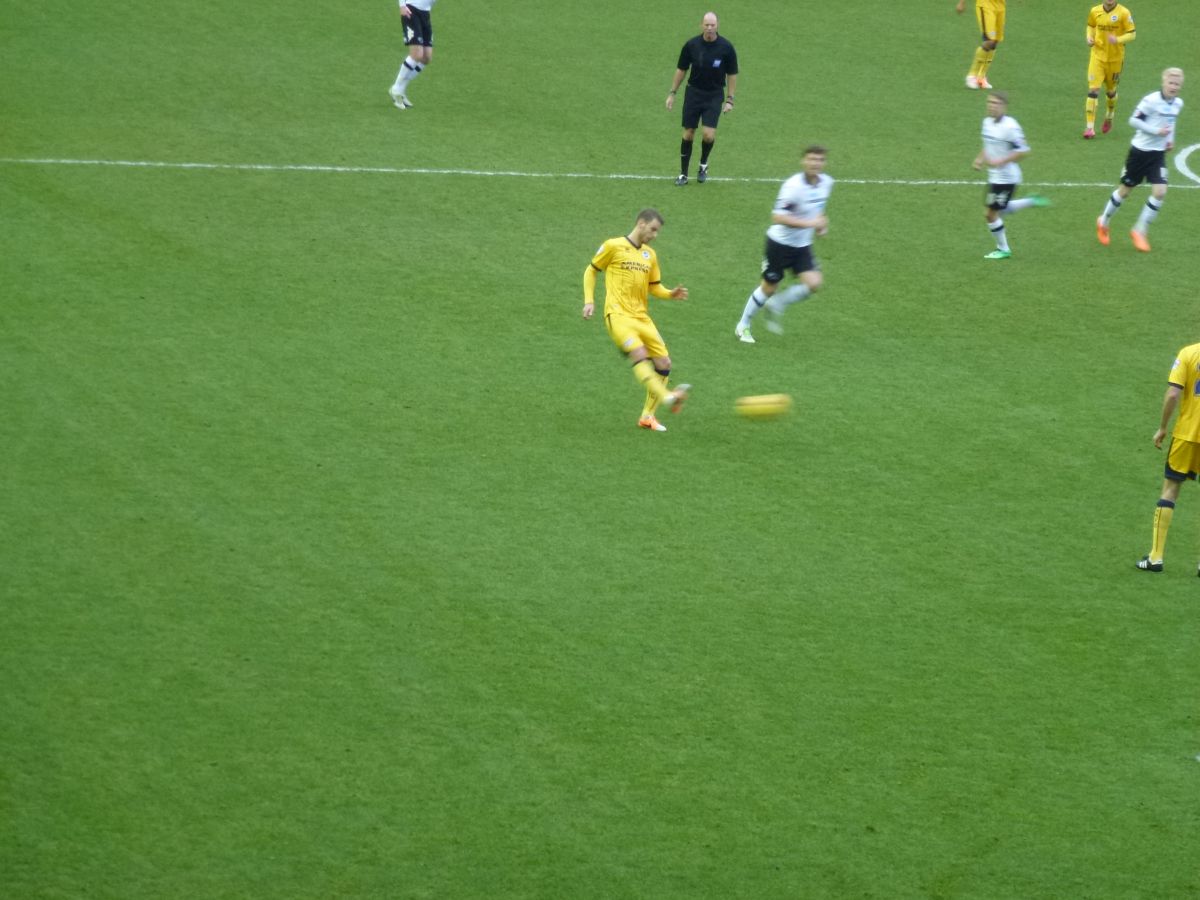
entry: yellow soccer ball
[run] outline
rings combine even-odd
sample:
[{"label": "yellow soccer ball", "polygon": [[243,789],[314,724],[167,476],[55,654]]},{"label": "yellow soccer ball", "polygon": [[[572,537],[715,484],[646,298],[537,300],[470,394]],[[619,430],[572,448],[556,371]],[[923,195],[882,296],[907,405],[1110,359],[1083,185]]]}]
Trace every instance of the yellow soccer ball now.
[{"label": "yellow soccer ball", "polygon": [[748,396],[738,398],[735,405],[736,412],[743,417],[753,419],[766,419],[775,418],[785,414],[791,409],[793,400],[789,394],[769,394]]}]

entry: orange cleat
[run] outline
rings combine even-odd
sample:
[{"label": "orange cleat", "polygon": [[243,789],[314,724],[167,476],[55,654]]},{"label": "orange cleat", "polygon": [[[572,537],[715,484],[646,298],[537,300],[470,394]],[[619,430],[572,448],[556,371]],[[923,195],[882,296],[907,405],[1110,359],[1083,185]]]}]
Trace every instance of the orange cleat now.
[{"label": "orange cleat", "polygon": [[991,90],[993,87],[991,83],[986,79],[986,76],[978,76],[977,80],[978,88],[986,90]]},{"label": "orange cleat", "polygon": [[646,415],[639,418],[638,423],[638,427],[660,432],[664,432],[668,429],[662,424],[652,415]]},{"label": "orange cleat", "polygon": [[1111,130],[1112,124],[1112,119],[1107,118],[1102,122],[1101,133],[1107,134]]},{"label": "orange cleat", "polygon": [[1136,230],[1131,230],[1130,234],[1133,244],[1138,251],[1148,253],[1151,249],[1145,234]]},{"label": "orange cleat", "polygon": [[1101,217],[1096,220],[1096,231],[1098,240],[1102,245],[1107,246],[1110,244],[1110,230],[1108,225],[1104,224],[1103,218]]}]

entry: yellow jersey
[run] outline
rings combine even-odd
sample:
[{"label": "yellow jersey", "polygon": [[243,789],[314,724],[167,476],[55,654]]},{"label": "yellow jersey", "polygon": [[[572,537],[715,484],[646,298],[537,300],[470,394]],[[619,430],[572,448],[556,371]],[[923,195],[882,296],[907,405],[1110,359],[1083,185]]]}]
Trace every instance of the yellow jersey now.
[{"label": "yellow jersey", "polygon": [[648,294],[650,286],[661,282],[661,275],[655,251],[647,243],[636,247],[626,236],[606,240],[597,251],[591,262],[592,267],[605,274],[605,314],[618,313],[637,318],[648,318]]},{"label": "yellow jersey", "polygon": [[1175,438],[1195,443],[1200,443],[1200,361],[1200,343],[1187,346],[1178,352],[1168,378],[1169,383],[1183,389],[1176,422],[1172,433]]},{"label": "yellow jersey", "polygon": [[1006,4],[1006,0],[976,0],[976,7],[984,11],[995,13],[1001,13],[1005,12]]},{"label": "yellow jersey", "polygon": [[[1092,55],[1098,62],[1113,63],[1122,62],[1125,52],[1125,44],[1135,33],[1135,27],[1132,15],[1124,5],[1118,3],[1110,10],[1105,10],[1103,4],[1096,5],[1089,12],[1087,23],[1087,36],[1093,38],[1094,42],[1091,48]],[[1109,35],[1125,39],[1118,43],[1109,43]]]}]

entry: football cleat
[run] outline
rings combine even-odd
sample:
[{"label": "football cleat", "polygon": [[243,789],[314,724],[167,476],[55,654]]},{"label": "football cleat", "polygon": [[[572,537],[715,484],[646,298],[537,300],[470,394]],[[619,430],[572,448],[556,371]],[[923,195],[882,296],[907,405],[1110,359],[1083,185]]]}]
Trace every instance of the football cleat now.
[{"label": "football cleat", "polygon": [[1151,251],[1151,247],[1147,239],[1145,234],[1136,230],[1131,230],[1130,235],[1133,243],[1136,249],[1141,252],[1147,253]]},{"label": "football cleat", "polygon": [[638,427],[664,433],[668,428],[659,422],[653,415],[642,415],[638,421]]},{"label": "football cleat", "polygon": [[707,165],[700,165],[697,178],[698,183],[706,183],[708,176],[707,169]]},{"label": "football cleat", "polygon": [[404,109],[411,108],[413,104],[408,99],[403,91],[397,91],[394,87],[389,90],[389,94],[395,106],[399,109]]},{"label": "football cleat", "polygon": [[1163,561],[1152,562],[1148,555],[1135,563],[1135,567],[1139,570],[1155,573],[1160,573],[1164,570]]},{"label": "football cleat", "polygon": [[1101,132],[1107,134],[1111,129],[1113,120],[1110,118],[1105,118],[1102,124],[1101,128]]},{"label": "football cleat", "polygon": [[735,335],[741,342],[751,344],[757,343],[755,339],[752,335],[749,327],[743,327],[739,325],[735,329]]},{"label": "football cleat", "polygon": [[1038,208],[1046,208],[1052,205],[1050,199],[1038,194],[1032,194],[1029,198],[1033,207]]},{"label": "football cleat", "polygon": [[984,259],[1001,260],[1008,259],[1012,257],[1011,251],[997,249],[985,255]]},{"label": "football cleat", "polygon": [[680,174],[675,180],[674,184],[677,186],[684,186],[688,184],[688,176],[685,174]]},{"label": "football cleat", "polygon": [[1085,129],[1082,135],[1083,138],[1089,140],[1095,138],[1095,131],[1091,126]]},{"label": "football cleat", "polygon": [[1099,217],[1096,222],[1096,231],[1098,240],[1102,245],[1107,246],[1110,244],[1110,230],[1108,225],[1104,223],[1103,217]]},{"label": "football cleat", "polygon": [[688,397],[691,389],[691,384],[684,383],[679,385],[668,394],[664,401],[672,413],[678,413],[684,402]]},{"label": "football cleat", "polygon": [[972,90],[976,90],[980,88],[979,80],[973,75],[967,75],[965,79],[965,87]]},{"label": "football cleat", "polygon": [[979,76],[977,79],[978,88],[986,90],[991,90],[993,87],[991,83],[987,81],[986,76]]}]

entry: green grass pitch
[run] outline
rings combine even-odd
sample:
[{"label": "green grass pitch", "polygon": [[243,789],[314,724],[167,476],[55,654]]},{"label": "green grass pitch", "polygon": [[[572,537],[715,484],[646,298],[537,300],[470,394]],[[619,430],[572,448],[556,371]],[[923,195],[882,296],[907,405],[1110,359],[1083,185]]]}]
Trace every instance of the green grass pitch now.
[{"label": "green grass pitch", "polygon": [[[914,4],[895,22],[872,0],[803,5],[773,0],[716,8],[743,61],[736,111],[722,120],[709,184],[674,188],[680,121],[662,107],[677,54],[705,10],[674,0],[633,7],[536,0],[509,9],[473,0],[437,4],[435,59],[400,113],[386,95],[403,53],[395,3],[45,4],[8,6],[0,33],[0,896],[15,898],[1180,898],[1197,896],[1200,493],[1184,488],[1162,576],[1140,576],[1163,459],[1150,444],[1173,352],[1196,339],[1200,186],[1177,169],[1147,256],[1127,243],[1142,187],[1100,248],[1092,225],[1118,175],[1130,134],[1124,120],[1169,64],[1198,79],[1196,24],[1175,4],[1141,0],[1113,133],[1083,142],[1086,3],[1009,2],[1008,34],[990,74],[1032,142],[1025,180],[1054,203],[1008,220],[1014,259],[990,264],[975,157],[985,97],[962,87],[975,27],[949,3]],[[600,241],[625,232],[645,205],[666,217],[657,247],[667,283],[689,286],[690,300],[653,308],[692,400],[663,436],[633,428],[642,396],[602,329],[579,318],[582,270]],[[788,334],[743,347],[731,332],[753,284],[775,191],[813,141],[830,147],[831,233],[818,244],[827,290],[788,314]],[[734,416],[737,396],[779,392],[796,400],[787,418],[758,424]],[[1178,150],[1200,143],[1200,116],[1187,83]]]}]

